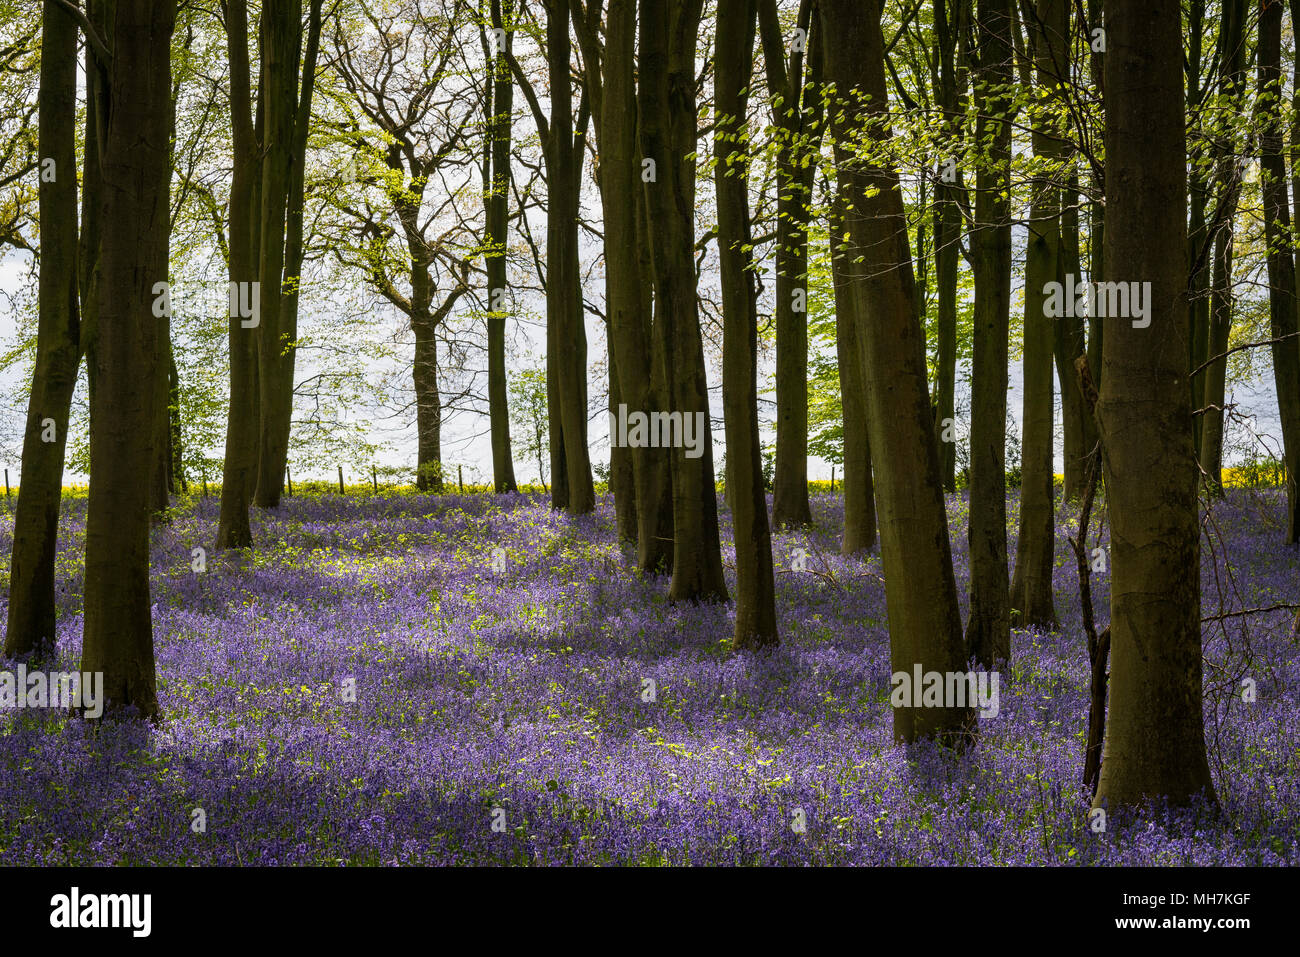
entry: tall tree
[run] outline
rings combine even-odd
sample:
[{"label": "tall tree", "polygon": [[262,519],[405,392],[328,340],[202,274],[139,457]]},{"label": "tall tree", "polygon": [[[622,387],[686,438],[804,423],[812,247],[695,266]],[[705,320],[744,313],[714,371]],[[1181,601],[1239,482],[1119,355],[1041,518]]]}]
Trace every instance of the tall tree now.
[{"label": "tall tree", "polygon": [[[465,10],[461,3],[446,3],[436,12],[424,7],[416,29],[389,29],[392,8],[359,8],[369,28],[356,43],[346,39],[341,24],[336,30],[336,71],[350,95],[346,109],[354,116],[353,106],[379,134],[374,143],[366,133],[357,133],[357,145],[381,162],[388,175],[366,178],[382,187],[382,208],[373,208],[367,198],[355,208],[343,203],[350,218],[357,221],[362,250],[358,264],[372,287],[409,322],[415,341],[412,373],[417,419],[417,489],[439,494],[445,489],[442,455],[443,396],[440,382],[439,337],[458,302],[470,292],[470,262],[455,250],[469,239],[439,216],[451,202],[443,199],[430,209],[429,186],[469,163],[469,128],[478,108],[472,101],[458,109],[453,105],[462,91],[450,85],[462,66],[452,58],[459,47],[452,41]],[[389,239],[399,238],[394,249]]]},{"label": "tall tree", "polygon": [[666,396],[684,423],[698,421],[698,455],[688,455],[683,442],[671,450],[674,536],[670,598],[674,600],[725,600],[727,594],[721,558],[706,371],[699,320],[694,257],[695,170],[693,158],[697,142],[695,53],[704,0],[668,0],[640,5],[640,46],[638,100],[643,177],[655,287],[656,347],[664,352],[666,375]]},{"label": "tall tree", "polygon": [[1065,0],[1039,0],[1027,24],[1033,42],[1036,76],[1045,108],[1036,112],[1032,136],[1034,155],[1041,171],[1031,182],[1032,200],[1026,253],[1023,368],[1022,492],[1016,562],[1010,593],[1012,623],[1052,627],[1056,622],[1052,591],[1052,574],[1054,567],[1054,513],[1053,494],[1054,406],[1053,401],[1054,319],[1046,314],[1047,284],[1061,281],[1060,170],[1066,147],[1055,116],[1060,93],[1068,81],[1067,50],[1068,13]]},{"label": "tall tree", "polygon": [[259,305],[257,264],[261,216],[255,202],[257,181],[260,176],[260,145],[253,114],[247,0],[227,0],[223,12],[227,40],[232,140],[232,174],[229,203],[228,271],[230,288],[228,330],[230,381],[221,499],[216,548],[244,548],[252,545],[249,508],[256,480],[258,445],[257,326],[261,318],[243,315]]},{"label": "tall tree", "polygon": [[1300,343],[1297,339],[1297,290],[1287,189],[1288,183],[1281,104],[1284,92],[1281,65],[1282,0],[1261,0],[1258,54],[1258,100],[1262,123],[1260,149],[1269,295],[1271,347],[1287,478],[1288,515],[1284,541],[1289,545],[1300,544],[1300,504],[1297,483],[1300,479]]},{"label": "tall tree", "polygon": [[260,289],[260,318],[258,345],[259,432],[257,477],[254,501],[259,507],[276,507],[282,494],[291,431],[300,273],[303,255],[303,211],[305,180],[305,155],[319,48],[322,0],[309,0],[308,27],[304,43],[301,0],[278,0],[265,6],[262,13],[263,101],[265,105],[259,216],[260,223],[258,277]]},{"label": "tall tree", "polygon": [[[962,208],[967,205],[962,171],[954,161],[949,176],[941,174],[935,188],[934,243],[937,302],[935,333],[937,341],[937,364],[935,390],[935,431],[944,489],[955,490],[956,445],[951,430],[955,420],[958,289]],[[963,131],[967,81],[967,74],[959,41],[965,31],[969,14],[969,0],[933,0],[933,17],[937,48],[938,86],[936,98],[944,117],[943,133],[954,153]]]},{"label": "tall tree", "polygon": [[486,135],[484,172],[485,184],[485,256],[489,309],[487,320],[489,375],[488,391],[494,489],[498,493],[517,491],[512,454],[507,389],[506,350],[506,325],[509,315],[505,310],[507,285],[506,252],[508,231],[514,89],[505,52],[513,43],[515,6],[513,0],[491,0],[491,21],[495,40],[487,53],[491,77],[485,97]]},{"label": "tall tree", "polygon": [[585,90],[580,98],[576,122],[573,105],[569,0],[544,0],[547,69],[549,86],[549,118],[529,80],[508,47],[502,51],[531,109],[543,147],[547,186],[546,295],[547,325],[547,392],[552,482],[552,506],[577,515],[591,512],[595,504],[587,436],[587,348],[584,307],[580,284],[578,224],[583,166],[583,143],[590,118],[591,102]]},{"label": "tall tree", "polygon": [[1127,318],[1106,316],[1103,351],[1104,375],[1097,408],[1111,525],[1111,679],[1104,756],[1094,805],[1130,805],[1154,798],[1182,804],[1203,791],[1213,796],[1203,731],[1198,475],[1193,441],[1186,337],[1188,298],[1187,222],[1182,33],[1179,0],[1150,0],[1142,7],[1119,0],[1106,0],[1106,258],[1114,280],[1150,282],[1148,326],[1138,328]]},{"label": "tall tree", "polygon": [[[1198,234],[1202,242],[1188,244],[1197,260],[1212,256],[1208,285],[1209,305],[1207,330],[1203,310],[1193,305],[1192,369],[1205,368],[1192,377],[1192,402],[1200,414],[1200,427],[1196,430],[1198,453],[1208,493],[1222,494],[1222,462],[1227,374],[1227,358],[1233,311],[1233,274],[1235,214],[1245,167],[1245,148],[1235,128],[1247,88],[1245,38],[1246,0],[1225,0],[1222,6],[1218,69],[1222,92],[1221,105],[1201,110],[1202,120],[1211,126],[1204,136],[1210,140],[1210,161],[1213,167],[1213,190],[1217,201],[1208,226]],[[1199,277],[1194,285],[1194,294],[1204,295]]]},{"label": "tall tree", "polygon": [[718,212],[718,234],[724,327],[723,360],[724,415],[730,472],[727,485],[734,485],[731,498],[736,552],[736,616],[733,646],[739,649],[777,644],[773,562],[760,450],[757,398],[757,298],[753,268],[749,200],[747,115],[749,82],[753,66],[755,0],[718,0],[714,88],[715,111],[714,150]]},{"label": "tall tree", "polygon": [[975,214],[971,232],[975,290],[970,449],[970,515],[968,534],[971,567],[969,616],[966,638],[972,654],[988,668],[1010,656],[1010,599],[1008,575],[1005,460],[1007,369],[1011,272],[1010,161],[1013,80],[1012,11],[1010,0],[979,0],[976,28],[979,44],[974,80],[978,109],[975,135],[980,156],[976,174]]},{"label": "tall tree", "polygon": [[[636,0],[610,0],[603,48],[595,34],[601,0],[591,0],[585,13],[574,17],[584,56],[587,88],[598,104],[594,113],[599,160],[598,175],[603,214],[606,297],[611,358],[611,410],[617,419],[620,404],[629,412],[647,413],[664,407],[664,367],[660,351],[652,349],[652,271],[647,260],[640,155],[637,148],[636,95]],[[635,506],[631,511],[637,545],[638,567],[645,572],[663,571],[670,567],[673,536],[670,463],[668,450],[641,445],[622,449],[631,463]],[[625,492],[623,484],[612,475],[616,503]]]},{"label": "tall tree", "polygon": [[794,35],[788,39],[782,35],[777,0],[758,0],[758,14],[775,136],[775,186],[776,190],[774,323],[776,328],[776,444],[773,480],[773,522],[778,526],[804,526],[811,522],[807,475],[808,439],[808,338],[807,315],[808,228],[815,165],[804,160],[806,155],[817,151],[822,131],[822,103],[816,75],[805,82],[805,56],[812,24],[813,0],[800,0]]},{"label": "tall tree", "polygon": [[[867,424],[874,464],[893,672],[964,671],[966,659],[927,384],[923,331],[914,307],[911,255],[898,172],[879,155],[890,139],[880,8],[853,0],[821,0],[827,79],[834,84],[836,102],[829,107],[846,233],[845,262],[852,265],[868,408]],[[900,741],[965,732],[976,718],[970,707],[911,707],[894,708],[894,736]],[[865,157],[857,150],[863,136],[871,152]]]},{"label": "tall tree", "polygon": [[858,313],[859,298],[852,281],[854,265],[845,260],[846,231],[842,211],[834,201],[829,224],[830,249],[836,316],[836,344],[843,415],[844,523],[841,552],[846,556],[870,549],[876,544],[876,507],[867,419],[868,412],[864,381],[864,355],[858,332],[866,326]]},{"label": "tall tree", "polygon": [[[53,651],[55,640],[55,567],[58,524],[69,412],[82,352],[78,290],[78,248],[76,146],[77,24],[57,0],[44,0],[41,46],[38,135],[41,161],[39,186],[40,244],[37,350],[24,434],[21,482],[14,523],[5,655],[45,657]],[[87,156],[93,152],[93,143],[87,143]]]},{"label": "tall tree", "polygon": [[152,312],[155,283],[166,280],[169,219],[170,43],[177,9],[174,0],[115,0],[104,9],[105,39],[110,57],[103,83],[100,218],[102,232],[94,287],[95,307],[85,332],[90,391],[90,477],[86,540],[85,607],[82,671],[103,674],[103,693],[108,711],[133,706],[146,718],[157,714],[149,574],[149,495],[146,481],[152,459],[153,385],[156,325]]}]

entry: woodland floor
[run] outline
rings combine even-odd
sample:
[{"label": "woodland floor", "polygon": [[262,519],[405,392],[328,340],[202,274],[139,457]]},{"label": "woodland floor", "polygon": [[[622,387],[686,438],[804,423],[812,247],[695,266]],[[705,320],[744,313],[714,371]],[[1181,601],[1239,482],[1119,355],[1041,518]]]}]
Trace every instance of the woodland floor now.
[{"label": "woodland floor", "polygon": [[[779,571],[776,600],[783,644],[774,654],[737,655],[729,649],[732,611],[726,606],[669,606],[664,579],[639,579],[617,545],[608,497],[594,516],[577,520],[550,511],[543,496],[293,496],[274,512],[254,512],[255,554],[214,554],[217,500],[188,501],[154,537],[154,622],[161,723],[87,722],[50,711],[0,711],[0,864],[799,863],[906,864],[1300,864],[1300,660],[1287,611],[1206,624],[1206,736],[1222,813],[1160,814],[1093,833],[1081,784],[1088,678],[1075,563],[1065,539],[1077,521],[1072,511],[1057,525],[1056,632],[1017,630],[996,718],[982,720],[978,741],[963,753],[895,746],[891,738],[887,625],[878,551],[863,560],[838,557],[839,495],[815,495],[813,531],[775,536],[777,567],[788,570],[793,549],[806,548],[810,572]],[[1282,493],[1237,489],[1205,522],[1203,615],[1296,600],[1300,556],[1281,547]],[[59,660],[47,669],[76,670],[80,659],[85,500],[65,499],[58,566]],[[965,499],[948,496],[959,590],[966,588]],[[9,560],[13,513],[0,511],[0,563]],[[1107,619],[1107,575],[1093,578],[1100,625]],[[208,547],[206,572],[192,571],[192,548]],[[1256,681],[1256,701],[1241,701],[1241,680]],[[723,512],[724,559],[731,563],[729,518]],[[493,548],[506,552],[505,573],[493,573]],[[0,614],[7,589],[7,565],[0,564]],[[655,701],[643,701],[644,678],[654,680]]]}]

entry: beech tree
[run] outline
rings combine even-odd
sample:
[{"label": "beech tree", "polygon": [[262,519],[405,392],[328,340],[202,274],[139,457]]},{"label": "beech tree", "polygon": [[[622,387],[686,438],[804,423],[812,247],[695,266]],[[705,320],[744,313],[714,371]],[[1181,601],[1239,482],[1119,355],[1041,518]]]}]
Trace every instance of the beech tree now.
[{"label": "beech tree", "polygon": [[1292,250],[1287,248],[1292,236],[1287,191],[1288,182],[1281,111],[1283,88],[1281,66],[1282,0],[1261,0],[1258,53],[1258,100],[1263,126],[1260,137],[1260,153],[1269,294],[1271,348],[1286,471],[1288,512],[1284,540],[1289,545],[1300,544],[1300,494],[1296,491],[1300,473],[1300,341],[1297,337],[1297,280]]},{"label": "beech tree", "polygon": [[681,444],[671,450],[673,529],[672,579],[668,596],[674,600],[726,600],[727,594],[721,558],[706,370],[699,319],[695,267],[695,173],[693,157],[697,144],[695,54],[704,0],[668,0],[640,5],[638,115],[649,244],[652,251],[656,309],[654,349],[663,350],[667,395],[674,413],[701,421],[699,457],[689,457]]},{"label": "beech tree", "polygon": [[1045,92],[1048,108],[1036,113],[1032,137],[1035,159],[1042,164],[1040,173],[1031,182],[1032,197],[1025,266],[1023,431],[1022,440],[1022,485],[1019,532],[1015,568],[1010,591],[1011,619],[1014,624],[1053,627],[1056,623],[1052,592],[1052,574],[1054,569],[1053,422],[1054,319],[1044,309],[1047,283],[1064,281],[1061,252],[1059,168],[1066,148],[1052,111],[1067,73],[1066,54],[1069,18],[1065,0],[1039,0],[1028,25],[1033,38],[1036,81]]},{"label": "beech tree", "polygon": [[[937,451],[933,437],[921,323],[915,311],[911,256],[898,172],[875,154],[889,140],[888,105],[879,9],[853,0],[821,0],[827,80],[835,86],[835,101],[829,106],[842,208],[847,232],[843,251],[858,301],[859,339],[863,351],[868,431],[872,450],[889,623],[891,672],[965,671],[966,660]],[[901,742],[968,732],[976,717],[969,707],[912,707],[894,708],[894,737]]]},{"label": "beech tree", "polygon": [[816,58],[808,57],[814,1],[800,0],[793,35],[783,35],[776,0],[760,0],[758,14],[775,137],[776,160],[775,187],[777,194],[775,232],[774,318],[776,330],[776,445],[773,484],[773,522],[778,526],[802,526],[812,522],[808,496],[808,333],[807,312],[808,230],[815,165],[804,161],[805,154],[817,151],[822,132],[821,97],[815,68],[805,79],[805,58],[817,66]]},{"label": "beech tree", "polygon": [[157,714],[149,574],[150,505],[147,478],[151,465],[156,321],[153,315],[154,284],[166,280],[170,165],[171,36],[176,16],[175,0],[91,0],[90,23],[103,28],[100,70],[100,179],[96,198],[101,231],[92,294],[95,306],[85,330],[91,406],[90,477],[86,540],[85,607],[82,671],[103,674],[106,710],[135,707],[146,718]]},{"label": "beech tree", "polygon": [[1094,806],[1137,804],[1150,798],[1185,804],[1203,791],[1214,798],[1203,732],[1198,472],[1192,433],[1186,328],[1188,301],[1187,214],[1181,20],[1178,0],[1152,0],[1140,7],[1117,0],[1105,4],[1106,166],[1106,262],[1114,280],[1150,282],[1149,325],[1110,315],[1104,319],[1103,377],[1097,409],[1111,522],[1111,676],[1104,753]]},{"label": "beech tree", "polygon": [[729,467],[728,485],[735,483],[731,498],[736,545],[737,597],[734,645],[737,649],[777,644],[773,562],[760,450],[757,399],[757,308],[749,206],[748,143],[745,131],[748,106],[747,90],[753,66],[755,0],[718,0],[715,60],[715,94],[714,154],[718,211],[718,235],[724,318],[723,392]]},{"label": "beech tree", "polygon": [[979,0],[976,30],[979,40],[974,82],[978,111],[975,135],[979,158],[976,173],[974,223],[970,229],[975,287],[970,448],[970,518],[968,532],[970,559],[970,613],[965,636],[972,653],[985,667],[1010,657],[1010,594],[1008,580],[1005,459],[1008,374],[1008,334],[1011,276],[1010,179],[1013,61],[1012,38],[1012,8],[1010,0]]},{"label": "beech tree", "polygon": [[[55,0],[44,0],[41,42],[38,137],[40,154],[39,209],[41,227],[37,351],[23,440],[21,485],[15,515],[11,558],[5,654],[10,657],[24,656],[47,657],[55,644],[55,567],[58,523],[70,407],[82,353],[81,316],[79,293],[76,153],[77,21]],[[87,155],[92,155],[93,145],[88,138]]]}]

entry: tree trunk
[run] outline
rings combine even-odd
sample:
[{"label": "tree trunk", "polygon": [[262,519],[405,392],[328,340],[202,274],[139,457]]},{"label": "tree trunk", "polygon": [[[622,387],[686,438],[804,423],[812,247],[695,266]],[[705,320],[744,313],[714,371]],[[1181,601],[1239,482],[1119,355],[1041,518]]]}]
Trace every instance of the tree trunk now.
[{"label": "tree trunk", "polygon": [[[879,11],[853,0],[821,0],[828,80],[835,83],[837,103],[830,105],[847,236],[845,262],[855,264],[851,286],[858,297],[859,339],[863,350],[869,437],[874,460],[893,672],[912,673],[915,665],[925,671],[964,672],[966,659],[927,384],[923,330],[914,310],[912,265],[898,172],[889,165],[870,165],[854,154],[854,137],[868,135],[877,149],[890,135],[884,121],[888,106]],[[975,712],[968,707],[911,707],[894,708],[894,737],[900,742],[964,732],[974,725]]]},{"label": "tree trunk", "polygon": [[426,311],[426,316],[411,319],[416,341],[413,378],[417,408],[417,488],[423,492],[442,494],[445,488],[441,452],[441,401],[438,380],[438,367],[436,326],[429,318]]},{"label": "tree trunk", "polygon": [[[263,60],[266,118],[262,142],[263,158],[260,203],[259,278],[261,290],[261,315],[258,353],[259,426],[257,480],[254,502],[260,507],[276,508],[282,493],[291,431],[299,285],[302,256],[302,216],[306,141],[321,20],[321,0],[311,0],[306,56],[302,57],[301,0],[286,0],[263,11]],[[302,62],[301,96],[299,90],[300,58]]]},{"label": "tree trunk", "polygon": [[[548,371],[553,364],[558,409],[553,416],[551,439],[554,450],[557,424],[563,436],[564,478],[568,485],[564,505],[572,516],[590,513],[595,504],[587,439],[586,377],[587,351],[584,307],[580,288],[578,222],[583,156],[580,140],[576,142],[572,106],[568,0],[547,0],[547,54],[550,83],[550,129],[546,138],[548,203],[547,252]],[[553,458],[554,484],[558,490],[561,479]]]},{"label": "tree trunk", "polygon": [[[602,201],[604,217],[607,302],[611,339],[620,392],[626,410],[646,413],[664,407],[663,393],[656,387],[654,363],[645,359],[658,353],[652,346],[650,283],[653,275],[645,237],[644,202],[637,145],[635,65],[636,0],[611,0],[608,9],[599,136]],[[638,555],[638,567],[646,573],[664,570],[670,562],[672,537],[671,478],[667,450],[642,446],[630,448],[635,489]]]},{"label": "tree trunk", "polygon": [[[1054,430],[1053,377],[1055,320],[1045,314],[1046,285],[1061,279],[1060,187],[1054,170],[1032,182],[1033,197],[1026,254],[1023,368],[1024,372],[1022,456],[1022,490],[1020,504],[1020,527],[1015,568],[1010,593],[1012,623],[1054,629],[1056,622],[1052,591],[1054,560],[1054,520],[1053,475]],[[1065,81],[1068,75],[1067,56],[1068,13],[1064,0],[1038,0],[1034,25],[1036,70],[1038,86],[1051,89]],[[1032,134],[1034,155],[1050,167],[1059,163],[1066,149],[1059,128],[1039,117]]]},{"label": "tree trunk", "polygon": [[671,450],[674,536],[670,600],[726,600],[727,594],[721,558],[706,371],[699,323],[694,264],[694,222],[695,188],[693,155],[696,148],[695,54],[703,0],[667,0],[641,6],[639,110],[642,155],[655,164],[656,180],[645,183],[649,244],[653,252],[658,337],[663,346],[667,398],[684,422],[697,423],[698,457],[688,457],[683,441]]},{"label": "tree trunk", "polygon": [[868,413],[864,379],[864,353],[857,336],[865,321],[858,313],[858,297],[852,284],[853,264],[845,261],[845,227],[842,212],[837,208],[832,210],[828,233],[836,313],[836,343],[843,417],[844,523],[841,553],[846,556],[869,550],[876,544],[876,509],[867,420]]},{"label": "tree trunk", "polygon": [[1261,0],[1258,81],[1263,124],[1260,140],[1263,204],[1268,271],[1271,348],[1287,478],[1288,517],[1283,541],[1289,545],[1300,544],[1300,504],[1297,500],[1297,482],[1300,477],[1300,343],[1297,339],[1296,273],[1291,244],[1291,223],[1287,192],[1288,174],[1284,152],[1284,135],[1280,106],[1282,98],[1281,47],[1282,0]]},{"label": "tree trunk", "polygon": [[[1085,402],[1075,364],[1086,353],[1085,318],[1079,315],[1073,318],[1063,317],[1055,320],[1054,346],[1057,376],[1061,388],[1063,431],[1063,500],[1080,501],[1087,489],[1090,456],[1097,442],[1095,421]],[[1061,254],[1057,280],[1064,283],[1064,273],[1073,276],[1076,282],[1082,281],[1078,211],[1080,199],[1077,176],[1072,173],[1062,195],[1061,224]]]},{"label": "tree trunk", "polygon": [[807,475],[808,419],[808,359],[807,314],[808,225],[815,164],[802,162],[806,153],[817,151],[821,133],[819,94],[804,97],[803,55],[811,25],[812,1],[802,0],[796,20],[805,42],[791,46],[787,63],[786,38],[782,36],[776,0],[761,0],[758,9],[775,131],[777,208],[774,292],[776,424],[776,444],[773,483],[773,523],[777,526],[805,526],[811,523]]},{"label": "tree trunk", "polygon": [[[44,0],[41,45],[38,142],[41,159],[52,161],[51,180],[41,171],[39,182],[40,250],[37,350],[23,443],[21,483],[16,507],[10,574],[5,656],[45,659],[55,650],[55,575],[58,522],[70,405],[81,357],[80,314],[78,296],[78,251],[76,145],[77,24],[54,0]],[[92,156],[94,142],[88,137],[86,157]]]},{"label": "tree trunk", "polygon": [[1178,0],[1150,0],[1142,7],[1117,0],[1106,2],[1106,259],[1116,280],[1150,282],[1148,326],[1138,329],[1130,319],[1107,317],[1103,357],[1106,370],[1097,407],[1111,522],[1111,682],[1104,757],[1094,807],[1134,805],[1150,798],[1185,804],[1203,791],[1214,797],[1203,734],[1198,485],[1188,384],[1186,198],[1181,18]]},{"label": "tree trunk", "polygon": [[737,650],[770,646],[779,643],[775,611],[773,562],[760,450],[757,399],[757,307],[748,198],[748,143],[744,136],[748,103],[747,90],[753,65],[755,0],[719,0],[715,60],[715,120],[714,147],[718,217],[718,234],[724,331],[723,356],[724,417],[731,482],[735,483],[732,506],[736,559],[736,615],[733,645]]},{"label": "tree trunk", "polygon": [[[507,275],[508,208],[511,179],[511,149],[514,88],[504,50],[499,50],[493,59],[490,113],[485,126],[491,139],[489,154],[489,194],[486,205],[486,248],[485,263],[489,296],[487,325],[489,371],[488,376],[489,414],[493,463],[494,489],[497,494],[518,491],[513,466],[507,392],[506,343],[506,323],[509,315],[506,309]],[[492,0],[493,27],[504,31],[504,42],[507,50],[513,42],[514,1],[505,0],[503,17],[502,0]]]},{"label": "tree trunk", "polygon": [[970,442],[970,516],[968,534],[970,560],[970,609],[966,638],[972,655],[987,668],[1010,658],[1005,452],[1008,373],[1008,334],[1011,274],[1010,181],[1011,102],[1008,95],[1013,81],[1012,10],[1009,0],[980,0],[977,32],[981,42],[975,86],[979,107],[975,139],[981,144],[989,143],[989,163],[980,163],[976,173],[975,221],[970,231],[975,283],[972,403]]},{"label": "tree trunk", "polygon": [[[252,290],[258,275],[254,240],[260,229],[259,211],[254,199],[255,184],[260,175],[259,147],[252,112],[246,0],[229,0],[226,17],[233,151],[233,164],[229,211],[229,280],[231,285],[229,317],[230,386],[220,511],[216,548],[246,548],[253,545],[248,510],[256,478],[258,447],[258,414],[256,370],[258,329],[240,314],[242,305],[258,306]],[[259,302],[264,302],[270,297],[262,291]]]},{"label": "tree trunk", "polygon": [[108,11],[107,37],[113,58],[107,77],[107,122],[103,130],[101,220],[102,230],[93,320],[86,333],[90,386],[90,484],[87,516],[83,672],[102,673],[106,711],[134,707],[146,718],[157,715],[149,574],[149,497],[146,476],[152,460],[153,391],[156,329],[152,310],[154,285],[167,277],[169,155],[170,41],[175,19],[174,0],[117,0]]}]

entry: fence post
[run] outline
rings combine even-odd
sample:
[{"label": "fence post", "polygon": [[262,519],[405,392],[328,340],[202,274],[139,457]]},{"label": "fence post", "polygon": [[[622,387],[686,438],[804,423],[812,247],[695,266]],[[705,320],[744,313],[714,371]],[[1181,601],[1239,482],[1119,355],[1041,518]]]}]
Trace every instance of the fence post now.
[{"label": "fence post", "polygon": [[293,497],[293,490],[291,472],[287,464],[285,472],[288,490],[288,495]]},{"label": "fence post", "polygon": [[341,464],[338,467],[338,478],[339,492],[342,496],[345,494],[344,485],[343,470]]},{"label": "fence post", "polygon": [[4,469],[4,473],[6,496],[6,502],[8,506],[11,495],[9,481],[9,474],[7,469]]},{"label": "fence post", "polygon": [[464,494],[463,471],[463,466],[458,465],[458,482],[461,495]]},{"label": "fence post", "polygon": [[835,489],[835,478],[836,470],[834,465],[832,465],[831,478],[830,487],[830,491],[833,493]]},{"label": "fence post", "polygon": [[377,480],[377,475],[376,470],[374,465],[372,465],[372,481],[374,486],[374,490],[377,495],[379,491]]}]

